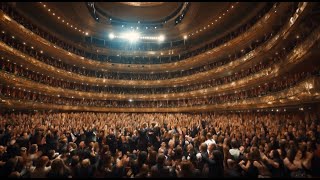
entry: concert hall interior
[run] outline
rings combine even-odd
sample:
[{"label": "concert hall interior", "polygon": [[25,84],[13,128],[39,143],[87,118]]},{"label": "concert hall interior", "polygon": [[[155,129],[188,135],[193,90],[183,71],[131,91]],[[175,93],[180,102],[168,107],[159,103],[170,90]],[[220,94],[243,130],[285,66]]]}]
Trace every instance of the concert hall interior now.
[{"label": "concert hall interior", "polygon": [[320,178],[320,2],[1,2],[0,17],[0,178],[180,178],[253,177]]}]

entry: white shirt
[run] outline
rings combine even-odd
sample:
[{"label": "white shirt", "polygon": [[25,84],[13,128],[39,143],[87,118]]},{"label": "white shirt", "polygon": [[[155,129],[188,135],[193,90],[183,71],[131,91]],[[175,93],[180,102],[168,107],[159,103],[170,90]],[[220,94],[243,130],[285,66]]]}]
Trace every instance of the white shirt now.
[{"label": "white shirt", "polygon": [[229,152],[234,158],[234,159],[238,159],[240,154],[240,150],[238,149],[230,149]]},{"label": "white shirt", "polygon": [[205,142],[207,145],[208,147],[211,143],[216,144],[215,140],[211,139],[206,140]]}]

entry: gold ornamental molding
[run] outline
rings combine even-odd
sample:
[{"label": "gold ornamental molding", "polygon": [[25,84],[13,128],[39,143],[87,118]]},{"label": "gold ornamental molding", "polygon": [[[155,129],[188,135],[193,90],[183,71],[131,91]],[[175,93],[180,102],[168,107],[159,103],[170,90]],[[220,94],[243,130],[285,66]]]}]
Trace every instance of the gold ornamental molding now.
[{"label": "gold ornamental molding", "polygon": [[[35,90],[52,95],[71,96],[78,98],[101,99],[124,100],[132,99],[137,100],[154,100],[159,99],[168,100],[189,98],[210,96],[221,92],[225,93],[240,89],[244,89],[254,85],[264,83],[282,75],[284,73],[288,71],[309,57],[312,48],[316,48],[315,44],[317,43],[320,38],[320,26],[307,37],[305,41],[291,51],[288,55],[285,61],[260,71],[252,75],[233,82],[209,88],[185,92],[178,93],[156,94],[123,94],[97,93],[78,91],[67,89],[58,88],[47,85],[30,80],[22,78],[18,76],[0,71],[0,76],[3,82],[4,83],[9,84],[13,86]],[[15,59],[27,60],[27,62],[32,63],[37,60],[31,59],[29,61],[28,57],[24,57]],[[59,72],[55,73],[51,73],[51,75],[55,76],[59,74]],[[36,68],[44,68],[40,66]],[[60,72],[60,76],[64,73]],[[11,48],[12,51],[16,49]],[[43,66],[47,64],[42,63]],[[5,51],[6,53],[9,51]]]},{"label": "gold ornamental molding", "polygon": [[[166,87],[190,84],[203,81],[217,76],[229,69],[235,70],[237,68],[248,62],[253,58],[259,57],[259,51],[270,51],[271,48],[277,44],[278,39],[282,39],[287,37],[289,33],[288,29],[293,26],[288,26],[287,28],[283,28],[287,31],[283,31],[274,36],[268,43],[263,46],[259,47],[242,57],[237,60],[205,72],[198,73],[188,76],[163,80],[145,81],[147,80],[123,80],[107,79],[90,77],[67,71],[62,69],[56,68],[52,66],[37,60],[15,49],[10,47],[4,43],[0,42],[1,51],[3,51],[3,54],[16,56],[20,58],[14,58],[14,61],[21,61],[18,63],[25,63],[25,65],[29,66],[33,65],[36,71],[42,71],[42,73],[49,73],[58,77],[62,79],[68,79],[72,81],[83,83],[87,83],[92,85],[111,86],[117,86],[134,87],[138,86],[143,87]],[[313,31],[318,33],[319,28]],[[293,21],[297,20],[297,15]],[[314,37],[317,39],[319,37]]]},{"label": "gold ornamental molding", "polygon": [[81,106],[58,105],[54,104],[40,103],[22,100],[16,100],[4,98],[0,97],[0,107],[10,109],[18,109],[41,110],[51,110],[74,111],[81,111],[104,112],[200,112],[211,111],[232,110],[255,109],[274,107],[283,107],[296,105],[300,105],[305,103],[309,103],[320,102],[320,77],[311,77],[299,83],[295,86],[291,88],[275,93],[266,96],[246,99],[247,100],[238,101],[227,103],[211,105],[204,105],[189,107],[165,108],[113,108],[103,107]]},{"label": "gold ornamental molding", "polygon": [[[25,28],[0,11],[1,21],[2,28],[9,30],[13,33],[14,32],[16,36],[20,36],[30,43],[33,43],[34,46],[42,49],[46,52],[51,54],[55,54],[55,56],[62,59],[66,62],[70,64],[77,64],[81,67],[84,66],[89,69],[96,70],[120,71],[127,72],[160,72],[182,70],[188,69],[202,65],[206,64],[212,60],[212,58],[219,56],[219,53],[226,53],[233,50],[234,46],[238,46],[243,43],[248,41],[249,37],[253,38],[254,35],[259,33],[263,34],[268,27],[272,28],[273,27],[268,25],[268,21],[275,20],[278,18],[279,14],[275,13],[267,14],[262,20],[257,23],[247,31],[241,35],[223,45],[201,54],[178,62],[152,65],[144,65],[130,64],[130,68],[127,64],[116,64],[102,62],[91,60],[69,52],[55,45],[35,34],[29,30]],[[290,22],[288,29],[299,19],[304,13],[308,3],[300,3],[300,8],[298,8],[302,10],[295,14],[292,25]],[[288,3],[282,3],[278,6],[285,9],[290,7]]]}]

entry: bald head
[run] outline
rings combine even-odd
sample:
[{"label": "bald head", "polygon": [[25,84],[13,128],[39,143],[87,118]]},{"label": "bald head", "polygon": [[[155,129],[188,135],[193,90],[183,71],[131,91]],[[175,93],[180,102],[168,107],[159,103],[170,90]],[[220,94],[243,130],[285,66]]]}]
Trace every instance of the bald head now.
[{"label": "bald head", "polygon": [[86,159],[82,160],[81,164],[83,167],[87,167],[90,166],[90,160],[89,159]]}]

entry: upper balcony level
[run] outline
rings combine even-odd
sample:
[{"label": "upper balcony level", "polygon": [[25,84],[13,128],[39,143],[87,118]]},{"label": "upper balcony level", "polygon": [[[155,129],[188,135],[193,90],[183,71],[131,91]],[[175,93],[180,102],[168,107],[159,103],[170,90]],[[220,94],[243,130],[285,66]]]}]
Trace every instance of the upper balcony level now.
[{"label": "upper balcony level", "polygon": [[[157,72],[166,71],[181,70],[193,68],[196,66],[202,65],[207,63],[211,60],[210,57],[218,57],[225,54],[229,53],[228,50],[230,51],[234,50],[233,47],[242,43],[244,46],[248,44],[248,40],[246,43],[241,42],[248,39],[244,38],[258,33],[247,32],[241,37],[236,38],[233,41],[213,49],[207,53],[203,53],[194,57],[181,61],[174,63],[167,63],[159,65],[135,65],[133,64],[129,65],[108,63],[100,62],[96,62],[90,59],[85,58],[76,54],[71,53],[55,45],[49,45],[51,43],[33,33],[28,32],[28,30],[21,27],[13,21],[3,23],[4,27],[11,30],[9,31],[14,31],[23,37],[24,37],[32,44],[36,47],[41,48],[45,51],[55,54],[63,59],[63,56],[68,57],[67,60],[70,63],[91,69],[98,69],[115,71],[138,72]],[[253,27],[252,31],[262,28],[262,24],[257,24],[255,28]],[[265,16],[264,21],[272,19],[270,14],[270,17]],[[296,15],[301,13],[300,7]],[[273,18],[275,19],[278,17],[274,14]],[[264,31],[261,35],[265,35]],[[30,35],[32,37],[25,37]],[[78,59],[76,60],[70,60],[72,59]],[[110,68],[104,68],[108,66]],[[253,38],[253,40],[257,40]]]}]

